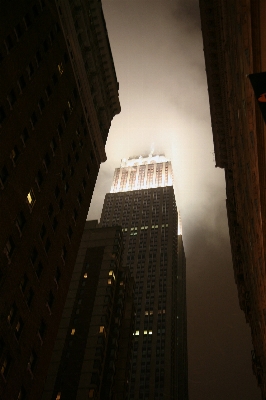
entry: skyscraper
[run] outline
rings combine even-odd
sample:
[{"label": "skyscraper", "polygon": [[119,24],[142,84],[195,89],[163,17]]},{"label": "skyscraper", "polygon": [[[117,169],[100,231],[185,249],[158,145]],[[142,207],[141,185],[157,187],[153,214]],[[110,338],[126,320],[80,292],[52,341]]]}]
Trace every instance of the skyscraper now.
[{"label": "skyscraper", "polygon": [[118,96],[118,85],[100,1],[78,0],[74,1],[20,0],[4,1],[0,1],[0,78],[1,82],[0,101],[0,227],[0,289],[1,293],[0,310],[1,315],[0,334],[0,399],[39,400],[66,296],[89,206],[101,162],[106,160],[105,145],[112,117],[120,111]]},{"label": "skyscraper", "polygon": [[99,228],[97,221],[87,221],[85,227],[80,246],[56,342],[42,400],[85,400],[89,399],[106,400],[124,400],[128,394],[129,368],[132,349],[132,339],[134,318],[133,295],[133,279],[130,275],[129,268],[122,265],[123,243],[123,237],[121,227],[115,227]]},{"label": "skyscraper", "polygon": [[129,266],[135,281],[135,298],[136,318],[134,336],[134,342],[129,399],[173,399],[184,400],[188,399],[187,376],[186,308],[185,256],[183,246],[180,220],[178,215],[174,193],[171,163],[163,156],[140,157],[122,161],[121,166],[115,170],[111,192],[106,195],[100,222],[101,226],[121,225],[124,233],[124,255],[123,262],[125,266]]}]

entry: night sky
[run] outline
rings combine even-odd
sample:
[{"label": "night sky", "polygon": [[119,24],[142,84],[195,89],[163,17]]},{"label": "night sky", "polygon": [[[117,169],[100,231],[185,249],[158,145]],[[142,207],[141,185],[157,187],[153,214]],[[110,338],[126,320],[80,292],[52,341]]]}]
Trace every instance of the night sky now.
[{"label": "night sky", "polygon": [[122,158],[145,155],[154,149],[154,154],[163,154],[171,160],[174,168],[175,191],[183,227],[183,237],[187,262],[188,347],[190,400],[260,400],[260,393],[252,372],[251,357],[252,346],[249,326],[245,322],[244,314],[239,307],[231,259],[225,203],[225,186],[224,171],[215,167],[213,144],[198,5],[196,0],[103,0],[103,7],[120,90],[121,114],[114,118],[107,142],[106,152],[108,160],[101,167],[88,219],[99,219],[105,195],[110,189],[115,167],[119,167]]}]

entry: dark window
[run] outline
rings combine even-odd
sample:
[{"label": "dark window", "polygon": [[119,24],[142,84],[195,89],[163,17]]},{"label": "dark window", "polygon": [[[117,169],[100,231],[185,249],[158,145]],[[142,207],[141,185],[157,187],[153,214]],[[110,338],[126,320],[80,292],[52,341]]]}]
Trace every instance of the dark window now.
[{"label": "dark window", "polygon": [[53,30],[51,30],[49,36],[51,44],[53,43],[54,39],[55,39]]},{"label": "dark window", "polygon": [[39,11],[37,6],[35,3],[32,8],[34,17],[37,17],[39,15]]},{"label": "dark window", "polygon": [[68,61],[68,55],[66,51],[64,54],[64,60],[66,64]]},{"label": "dark window", "polygon": [[50,157],[48,153],[46,153],[43,161],[46,169],[48,170],[48,169],[50,165],[51,161]]},{"label": "dark window", "polygon": [[52,79],[55,86],[58,82],[58,78],[56,73],[54,73],[52,77]]},{"label": "dark window", "polygon": [[43,224],[40,231],[40,236],[42,240],[43,240],[45,236],[47,231],[45,225]]},{"label": "dark window", "polygon": [[5,184],[7,180],[9,175],[6,166],[3,166],[1,171],[0,173],[0,177],[2,185],[4,185]]},{"label": "dark window", "polygon": [[66,173],[64,169],[63,169],[61,173],[61,179],[64,180],[65,180],[66,176]]},{"label": "dark window", "polygon": [[77,151],[75,154],[75,159],[77,163],[79,159],[79,154]]},{"label": "dark window", "polygon": [[68,114],[67,110],[64,110],[63,115],[64,123],[66,124],[68,120]]},{"label": "dark window", "polygon": [[63,133],[63,129],[61,124],[59,123],[57,130],[60,138],[61,136],[62,138]]},{"label": "dark window", "polygon": [[8,354],[7,354],[0,365],[1,365],[1,372],[5,379],[6,379],[11,366],[12,360],[11,356]]},{"label": "dark window", "polygon": [[7,319],[10,324],[11,325],[12,325],[17,314],[18,309],[17,308],[16,304],[14,303],[11,307],[11,308],[7,317]]},{"label": "dark window", "polygon": [[60,210],[62,210],[64,205],[64,203],[62,199],[62,197],[59,202],[59,206]]},{"label": "dark window", "polygon": [[43,270],[43,265],[41,261],[39,261],[39,262],[36,269],[36,274],[39,279],[41,275]]},{"label": "dark window", "polygon": [[75,222],[76,222],[76,221],[78,217],[78,213],[76,209],[77,208],[74,208],[73,213],[73,218]]},{"label": "dark window", "polygon": [[8,102],[9,102],[10,106],[14,105],[14,102],[15,104],[17,97],[16,99],[16,95],[14,89],[12,89],[9,94],[7,98]]},{"label": "dark window", "polygon": [[49,49],[49,44],[47,39],[45,39],[43,43],[43,47],[45,52],[47,52]]},{"label": "dark window", "polygon": [[46,90],[46,94],[47,98],[51,98],[50,97],[52,94],[52,90],[50,86],[51,85],[47,85]]},{"label": "dark window", "polygon": [[60,193],[60,190],[58,186],[59,185],[56,185],[55,192],[55,196],[57,199]]},{"label": "dark window", "polygon": [[64,189],[66,193],[68,193],[69,187],[69,185],[67,181],[64,186]]},{"label": "dark window", "polygon": [[23,33],[22,29],[20,24],[18,23],[14,29],[15,31],[16,37],[17,35],[17,39],[18,41],[21,37]]},{"label": "dark window", "polygon": [[17,323],[15,328],[15,332],[14,332],[17,339],[17,341],[20,337],[24,326],[24,323],[22,319],[20,317]]},{"label": "dark window", "polygon": [[13,162],[13,165],[17,160],[18,158],[20,153],[18,147],[16,146],[15,145],[11,152],[10,157]]},{"label": "dark window", "polygon": [[31,116],[30,121],[33,128],[36,124],[37,122],[38,121],[37,116],[35,112],[33,112]]},{"label": "dark window", "polygon": [[1,105],[0,108],[0,124],[3,122],[6,117],[6,115],[3,107]]},{"label": "dark window", "polygon": [[31,25],[32,24],[30,18],[29,14],[28,13],[24,16],[24,20],[26,29],[28,29]]},{"label": "dark window", "polygon": [[84,189],[84,191],[87,185],[87,182],[85,178],[83,178],[82,183]]},{"label": "dark window", "polygon": [[32,353],[31,353],[28,365],[31,370],[32,371],[33,371],[36,365],[37,361],[37,356],[35,352],[33,350]]},{"label": "dark window", "polygon": [[42,112],[42,111],[45,107],[45,103],[43,98],[41,97],[38,104],[40,112]]},{"label": "dark window", "polygon": [[36,182],[39,187],[42,185],[43,181],[43,175],[41,171],[42,170],[39,170],[36,177]]},{"label": "dark window", "polygon": [[87,163],[86,169],[88,176],[90,173],[90,168],[88,164]]},{"label": "dark window", "polygon": [[46,239],[45,248],[45,252],[46,250],[47,254],[51,246],[51,242],[49,238]]},{"label": "dark window", "polygon": [[29,137],[29,136],[27,128],[24,128],[24,129],[21,135],[21,139],[24,145],[25,145]]},{"label": "dark window", "polygon": [[17,400],[26,400],[26,395],[27,397],[26,390],[23,388],[25,387],[21,387],[21,389],[17,398]]},{"label": "dark window", "polygon": [[26,274],[25,273],[20,283],[20,288],[23,294],[25,292],[27,285],[29,281],[29,280]]},{"label": "dark window", "polygon": [[39,328],[39,334],[42,339],[43,339],[46,331],[47,327],[46,323],[42,320]]},{"label": "dark window", "polygon": [[7,51],[8,53],[13,47],[13,41],[11,35],[8,35],[5,40],[5,43]]},{"label": "dark window", "polygon": [[50,143],[50,146],[52,150],[53,154],[54,154],[57,148],[57,144],[55,139],[54,137]]},{"label": "dark window", "polygon": [[94,155],[92,151],[90,153],[90,157],[93,162],[94,159]]},{"label": "dark window", "polygon": [[34,295],[33,289],[31,288],[30,288],[26,297],[26,302],[29,308],[31,307],[29,306],[31,306]]},{"label": "dark window", "polygon": [[28,74],[29,79],[31,79],[32,75],[33,77],[34,72],[34,68],[32,62],[30,62],[27,67],[26,69]]},{"label": "dark window", "polygon": [[66,260],[67,250],[65,244],[62,249],[62,254],[61,255],[64,261]]},{"label": "dark window", "polygon": [[58,284],[60,280],[61,276],[61,273],[59,268],[57,266],[56,272],[55,279],[57,283]]},{"label": "dark window", "polygon": [[78,96],[78,92],[76,86],[73,90],[74,97],[77,101]]},{"label": "dark window", "polygon": [[51,290],[49,293],[49,294],[47,303],[50,309],[52,308],[54,301],[54,296]]},{"label": "dark window", "polygon": [[13,254],[15,249],[15,244],[13,240],[12,236],[10,236],[6,244],[5,248],[5,252],[8,258],[12,257]]},{"label": "dark window", "polygon": [[37,247],[34,247],[31,253],[30,258],[31,261],[33,265],[34,265],[36,261],[38,256],[38,252],[36,248]]},{"label": "dark window", "polygon": [[51,218],[53,214],[54,210],[53,206],[51,203],[48,208],[48,214],[49,218]]},{"label": "dark window", "polygon": [[79,204],[83,203],[82,202],[82,196],[80,192],[78,194],[77,200],[78,199]]},{"label": "dark window", "polygon": [[20,231],[22,231],[24,227],[26,222],[25,216],[23,212],[24,211],[20,211],[20,212],[17,217],[16,222],[17,225]]},{"label": "dark window", "polygon": [[36,61],[38,66],[39,66],[42,60],[42,56],[40,50],[37,50],[36,55]]},{"label": "dark window", "polygon": [[70,240],[72,236],[73,235],[73,231],[71,227],[72,226],[69,226],[68,231],[68,236]]}]

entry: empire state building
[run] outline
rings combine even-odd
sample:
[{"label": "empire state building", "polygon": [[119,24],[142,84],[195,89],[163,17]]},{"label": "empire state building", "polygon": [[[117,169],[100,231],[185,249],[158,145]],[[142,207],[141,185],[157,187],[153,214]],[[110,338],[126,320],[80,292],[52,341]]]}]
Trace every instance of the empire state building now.
[{"label": "empire state building", "polygon": [[187,370],[186,292],[186,264],[182,238],[182,231],[174,194],[173,181],[171,162],[163,155],[149,156],[122,160],[121,166],[115,170],[111,192],[106,195],[100,222],[101,226],[122,226],[124,237],[124,265],[129,267],[135,280],[135,305],[136,313],[129,399],[165,399],[188,400]]}]

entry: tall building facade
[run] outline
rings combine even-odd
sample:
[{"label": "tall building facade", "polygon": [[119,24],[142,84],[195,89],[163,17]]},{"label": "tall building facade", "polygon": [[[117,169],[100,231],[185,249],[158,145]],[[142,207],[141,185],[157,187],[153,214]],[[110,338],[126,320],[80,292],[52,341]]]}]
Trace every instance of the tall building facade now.
[{"label": "tall building facade", "polygon": [[122,161],[121,166],[115,170],[111,192],[106,195],[100,222],[102,227],[118,225],[122,226],[124,237],[124,251],[123,264],[128,266],[135,281],[135,303],[136,315],[129,399],[174,399],[183,400],[188,399],[187,374],[186,300],[186,289],[185,258],[180,221],[178,215],[174,193],[171,163],[163,156],[140,157]]},{"label": "tall building facade", "polygon": [[248,75],[266,71],[266,9],[265,2],[245,0],[227,2],[223,0],[200,0],[201,21],[208,87],[216,166],[225,170],[228,221],[235,280],[237,285],[240,306],[250,326],[254,349],[252,351],[252,368],[262,392],[262,398],[266,399],[266,274],[265,270],[266,250],[265,246],[266,232],[266,201],[265,197],[266,171],[265,147],[266,127],[259,108]]},{"label": "tall building facade", "polygon": [[49,362],[86,218],[100,164],[106,157],[104,148],[112,118],[120,111],[117,81],[100,1],[91,1],[3,0],[0,5],[0,77],[1,82],[0,101],[0,209],[0,247],[0,311],[1,315],[0,334],[0,398],[4,400],[39,399]]},{"label": "tall building facade", "polygon": [[128,397],[130,370],[130,362],[132,351],[132,337],[134,325],[134,305],[133,290],[134,282],[130,274],[129,268],[122,265],[123,249],[123,235],[120,227],[98,228],[98,221],[87,221],[85,227],[80,246],[56,342],[42,400],[85,400],[89,399],[100,400],[123,400]]}]

